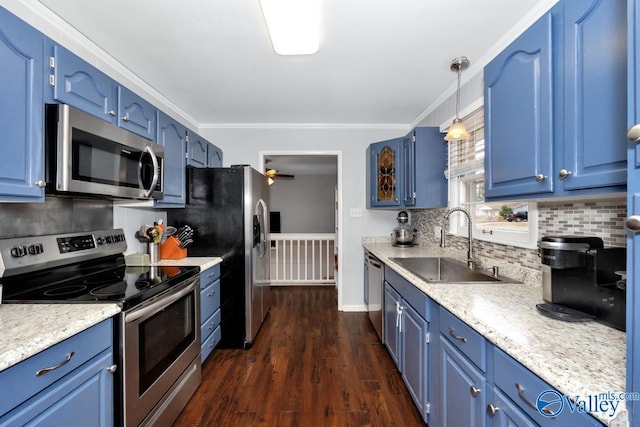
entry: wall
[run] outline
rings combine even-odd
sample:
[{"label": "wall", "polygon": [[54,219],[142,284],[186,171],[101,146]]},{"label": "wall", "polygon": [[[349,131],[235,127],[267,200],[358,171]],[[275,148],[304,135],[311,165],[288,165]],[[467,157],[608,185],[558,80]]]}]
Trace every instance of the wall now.
[{"label": "wall", "polygon": [[[200,134],[223,149],[225,165],[240,163],[248,163],[258,169],[261,161],[259,152],[266,149],[273,151],[294,151],[298,153],[305,150],[316,153],[323,151],[339,152],[341,156],[338,173],[343,178],[339,184],[342,196],[341,216],[338,224],[342,240],[338,242],[340,255],[338,276],[339,286],[338,305],[340,310],[364,310],[363,291],[362,245],[361,240],[362,236],[381,235],[388,235],[397,223],[395,219],[398,211],[365,210],[366,203],[365,150],[370,143],[404,135],[410,129],[376,128],[337,128],[320,127],[310,128],[200,128]],[[349,208],[363,208],[363,216],[354,218],[348,216]]]},{"label": "wall", "polygon": [[100,229],[109,229],[113,227],[112,202],[108,200],[85,198],[74,198],[68,197],[46,196],[45,203],[0,203],[0,238],[7,238],[34,235],[39,235],[88,231]]},{"label": "wall", "polygon": [[297,174],[294,179],[276,179],[275,183],[270,187],[270,193],[271,211],[281,211],[281,233],[335,233],[335,214],[334,203],[337,175],[303,175]]}]

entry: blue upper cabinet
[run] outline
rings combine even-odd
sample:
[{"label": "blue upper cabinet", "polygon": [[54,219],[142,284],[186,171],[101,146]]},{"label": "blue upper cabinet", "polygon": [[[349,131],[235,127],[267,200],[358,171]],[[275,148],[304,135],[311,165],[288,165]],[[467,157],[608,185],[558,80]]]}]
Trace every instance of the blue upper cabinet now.
[{"label": "blue upper cabinet", "polygon": [[157,121],[157,143],[165,147],[164,168],[164,196],[162,200],[156,201],[156,205],[166,207],[184,207],[186,199],[186,189],[185,185],[186,181],[185,171],[186,165],[187,129],[176,121],[164,113],[159,111]]},{"label": "blue upper cabinet", "polygon": [[2,132],[0,143],[0,201],[44,201],[43,118],[43,94],[42,83],[44,76],[44,49],[45,37],[34,29],[5,10],[0,7],[0,128]]},{"label": "blue upper cabinet", "polygon": [[187,157],[187,165],[189,166],[201,168],[222,167],[222,150],[209,142],[194,132],[188,130]]},{"label": "blue upper cabinet", "polygon": [[626,190],[626,154],[624,141],[626,97],[626,3],[618,1],[575,0],[560,2],[485,67],[485,144],[486,198],[490,200],[583,195]]},{"label": "blue upper cabinet", "polygon": [[605,186],[622,185],[626,184],[626,52],[627,48],[626,17],[626,3],[622,1],[576,0],[564,2],[564,161],[556,171],[564,189],[573,190]]},{"label": "blue upper cabinet", "polygon": [[553,165],[553,77],[553,13],[546,14],[487,65],[484,70],[485,134],[485,198],[546,193],[553,191],[552,169]]},{"label": "blue upper cabinet", "polygon": [[68,104],[113,124],[117,124],[117,85],[115,81],[68,50],[54,43],[51,47],[51,55],[49,59],[49,77],[48,84],[52,89],[51,96],[53,101]]},{"label": "blue upper cabinet", "polygon": [[414,208],[446,207],[447,203],[447,183],[444,173],[446,161],[446,146],[438,129],[434,127],[417,127],[404,137],[389,140],[370,144],[367,150],[367,169],[368,189],[367,208],[407,207]]},{"label": "blue upper cabinet", "polygon": [[150,140],[156,141],[156,124],[157,110],[154,106],[123,86],[118,86],[118,116],[117,123],[120,127],[130,131]]}]

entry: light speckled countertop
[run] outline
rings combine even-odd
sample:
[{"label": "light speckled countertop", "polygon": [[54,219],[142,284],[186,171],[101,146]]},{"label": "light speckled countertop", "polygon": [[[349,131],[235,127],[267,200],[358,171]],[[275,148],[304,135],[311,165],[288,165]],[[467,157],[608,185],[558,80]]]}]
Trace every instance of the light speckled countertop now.
[{"label": "light speckled countertop", "polygon": [[[625,333],[595,322],[573,323],[551,319],[538,313],[534,305],[542,301],[541,285],[532,284],[429,284],[388,258],[396,257],[451,256],[442,250],[419,247],[409,248],[396,248],[387,243],[362,243],[365,248],[435,301],[472,327],[487,339],[561,392],[569,396],[592,394],[609,391],[624,391],[626,374],[626,350]],[[601,414],[592,414],[606,424],[611,419]]]},{"label": "light speckled countertop", "polygon": [[120,312],[118,304],[0,304],[0,371],[4,370],[102,321],[111,317]]},{"label": "light speckled countertop", "polygon": [[203,271],[213,266],[222,262],[222,258],[218,257],[187,257],[180,259],[163,259],[158,262],[153,264],[159,266],[198,266]]}]

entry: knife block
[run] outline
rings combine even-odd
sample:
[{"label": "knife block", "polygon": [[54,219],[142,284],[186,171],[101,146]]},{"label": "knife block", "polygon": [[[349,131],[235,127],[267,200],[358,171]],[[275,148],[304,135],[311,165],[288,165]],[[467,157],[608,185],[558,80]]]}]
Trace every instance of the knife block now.
[{"label": "knife block", "polygon": [[160,245],[160,259],[181,259],[187,257],[187,250],[184,248],[180,248],[180,243],[177,239],[170,235],[165,242]]}]

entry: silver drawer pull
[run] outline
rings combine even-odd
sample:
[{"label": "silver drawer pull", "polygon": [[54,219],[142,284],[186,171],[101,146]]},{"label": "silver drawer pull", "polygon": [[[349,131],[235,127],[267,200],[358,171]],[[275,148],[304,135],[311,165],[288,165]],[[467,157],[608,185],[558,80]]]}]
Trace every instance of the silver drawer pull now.
[{"label": "silver drawer pull", "polygon": [[461,336],[455,334],[455,330],[453,327],[449,326],[449,335],[451,336],[457,340],[462,342],[466,344],[467,340],[465,337]]},{"label": "silver drawer pull", "polygon": [[208,297],[214,296],[213,295],[213,291],[212,293],[208,293],[207,296]]},{"label": "silver drawer pull", "polygon": [[111,373],[115,373],[117,370],[117,365],[115,364],[112,365],[106,368],[107,371]]},{"label": "silver drawer pull", "polygon": [[41,376],[52,371],[57,369],[63,366],[69,362],[74,355],[75,353],[72,351],[66,355],[65,360],[58,364],[53,366],[41,369],[36,372],[36,376]]},{"label": "silver drawer pull", "polygon": [[[539,410],[543,413],[547,415],[553,415],[554,412],[547,408],[539,409],[538,408],[534,403],[525,396],[524,391],[525,393],[525,388],[521,385],[519,383],[515,383],[515,386],[518,392],[519,397],[525,402],[528,406],[537,411]],[[554,417],[549,417],[552,418],[556,418]]]},{"label": "silver drawer pull", "polygon": [[493,405],[494,404],[490,404],[487,406],[487,410],[488,414],[492,417],[495,416],[500,409],[500,408]]},{"label": "silver drawer pull", "polygon": [[470,393],[473,398],[477,397],[479,393],[480,395],[481,389],[478,388],[474,386],[471,386],[470,389]]}]

